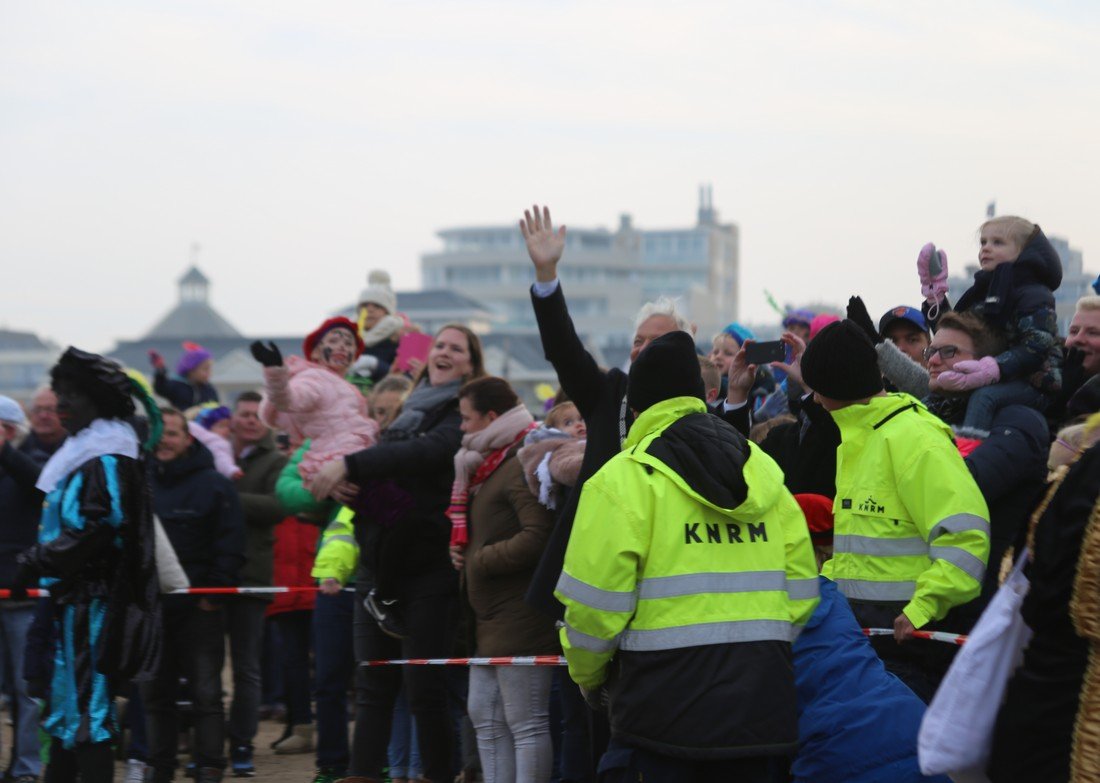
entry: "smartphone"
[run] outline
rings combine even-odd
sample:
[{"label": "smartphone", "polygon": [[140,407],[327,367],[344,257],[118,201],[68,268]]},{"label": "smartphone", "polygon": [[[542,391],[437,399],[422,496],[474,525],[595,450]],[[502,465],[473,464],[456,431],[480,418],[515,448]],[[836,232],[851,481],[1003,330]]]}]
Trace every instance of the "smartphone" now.
[{"label": "smartphone", "polygon": [[781,340],[774,341],[752,342],[745,347],[745,358],[747,363],[759,366],[766,365],[772,362],[786,362],[786,346]]}]

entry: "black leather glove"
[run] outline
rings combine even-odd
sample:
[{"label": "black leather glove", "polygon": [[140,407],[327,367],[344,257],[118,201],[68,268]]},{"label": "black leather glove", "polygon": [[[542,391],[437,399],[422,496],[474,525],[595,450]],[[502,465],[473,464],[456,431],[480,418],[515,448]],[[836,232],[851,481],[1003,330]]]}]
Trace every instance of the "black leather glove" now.
[{"label": "black leather glove", "polygon": [[858,296],[854,296],[849,299],[847,310],[847,318],[861,328],[868,336],[875,345],[883,342],[884,338],[879,335],[878,331],[873,322],[862,299]]},{"label": "black leather glove", "polygon": [[255,360],[262,364],[265,367],[275,367],[282,366],[283,362],[281,354],[275,343],[269,341],[266,345],[261,341],[254,341],[250,346],[251,353]]},{"label": "black leather glove", "polygon": [[609,710],[609,703],[610,701],[609,692],[606,686],[602,685],[593,690],[588,690],[582,687],[580,688],[582,695],[590,709],[596,712],[606,714]]}]

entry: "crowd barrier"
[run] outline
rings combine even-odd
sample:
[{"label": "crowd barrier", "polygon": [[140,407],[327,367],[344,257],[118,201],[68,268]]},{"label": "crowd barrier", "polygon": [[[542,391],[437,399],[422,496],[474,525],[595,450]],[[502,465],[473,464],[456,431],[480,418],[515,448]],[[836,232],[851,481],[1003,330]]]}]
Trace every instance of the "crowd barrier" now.
[{"label": "crowd barrier", "polygon": [[[480,657],[376,660],[360,662],[360,666],[413,665],[494,666],[565,666],[565,659],[560,656],[513,656],[509,657]],[[246,595],[318,592],[320,588],[316,586],[275,586],[271,587],[194,587],[169,591],[166,595]],[[960,645],[966,642],[966,635],[937,631],[926,631],[916,630],[912,636],[917,639]],[[882,636],[893,635],[894,630],[885,628],[863,628],[863,633],[868,636]],[[48,589],[29,589],[25,592],[29,598],[49,597]],[[11,589],[0,589],[0,600],[11,599]],[[346,587],[342,590],[351,591],[355,588]]]}]

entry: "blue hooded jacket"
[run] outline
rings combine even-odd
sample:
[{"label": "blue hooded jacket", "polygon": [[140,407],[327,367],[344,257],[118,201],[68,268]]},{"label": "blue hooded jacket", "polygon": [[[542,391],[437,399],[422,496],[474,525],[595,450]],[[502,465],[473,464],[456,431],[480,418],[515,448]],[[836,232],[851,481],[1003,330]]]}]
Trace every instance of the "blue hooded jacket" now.
[{"label": "blue hooded jacket", "polygon": [[926,706],[905,684],[887,671],[862,632],[844,596],[829,579],[819,577],[820,603],[793,647],[799,714],[799,752],[791,767],[795,783],[916,783],[920,781],[951,783],[945,776],[927,777],[920,773],[917,760],[917,736]]}]

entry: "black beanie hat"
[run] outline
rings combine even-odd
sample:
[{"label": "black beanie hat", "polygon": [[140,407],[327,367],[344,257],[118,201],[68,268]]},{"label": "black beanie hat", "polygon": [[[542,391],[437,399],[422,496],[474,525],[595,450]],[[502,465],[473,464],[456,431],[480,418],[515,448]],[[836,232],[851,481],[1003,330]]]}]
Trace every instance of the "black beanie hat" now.
[{"label": "black beanie hat", "polygon": [[846,319],[829,325],[816,335],[807,348],[801,359],[801,372],[806,385],[824,397],[847,402],[869,398],[884,390],[874,346],[862,329],[850,320]]},{"label": "black beanie hat", "polygon": [[665,400],[680,396],[695,397],[705,401],[705,390],[694,340],[690,335],[682,331],[673,331],[654,339],[639,355],[630,367],[627,397],[628,406],[639,414],[653,405]]}]

